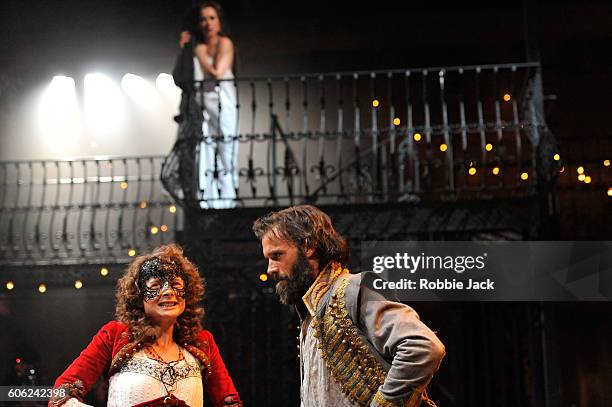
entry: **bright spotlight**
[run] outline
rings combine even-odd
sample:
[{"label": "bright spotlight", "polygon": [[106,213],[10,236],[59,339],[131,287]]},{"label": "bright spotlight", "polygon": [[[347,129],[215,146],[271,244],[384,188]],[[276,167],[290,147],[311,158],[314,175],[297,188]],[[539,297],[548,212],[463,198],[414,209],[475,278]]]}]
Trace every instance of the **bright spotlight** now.
[{"label": "bright spotlight", "polygon": [[159,100],[157,91],[153,85],[140,76],[128,73],[123,76],[121,83],[121,86],[123,90],[135,104],[147,110],[153,110],[159,107]]},{"label": "bright spotlight", "polygon": [[106,75],[99,73],[91,73],[86,75],[84,80],[85,98],[85,114],[88,126],[93,133],[103,135],[109,134],[118,131],[123,120],[124,110],[124,100],[120,88]]},{"label": "bright spotlight", "polygon": [[63,151],[72,146],[76,143],[81,132],[80,116],[75,86],[75,82],[73,78],[64,76],[55,76],[41,97],[38,113],[38,119],[39,129],[43,137],[50,146],[55,147]]},{"label": "bright spotlight", "polygon": [[156,87],[159,92],[163,94],[172,98],[180,98],[181,90],[175,85],[174,80],[172,76],[166,73],[161,73],[157,76],[156,83]]}]

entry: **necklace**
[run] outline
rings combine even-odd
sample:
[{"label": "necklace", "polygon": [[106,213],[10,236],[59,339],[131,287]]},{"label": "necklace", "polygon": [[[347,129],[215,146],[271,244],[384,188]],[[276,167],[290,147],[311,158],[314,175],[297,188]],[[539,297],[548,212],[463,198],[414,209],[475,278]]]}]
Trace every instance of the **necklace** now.
[{"label": "necklace", "polygon": [[179,354],[177,359],[173,361],[166,362],[159,354],[155,349],[153,344],[149,346],[144,349],[150,358],[159,362],[163,364],[175,364],[180,361],[184,359],[184,355],[183,354],[182,349],[179,345]]},{"label": "necklace", "polygon": [[175,389],[177,378],[177,373],[175,367],[180,361],[184,359],[184,355],[181,347],[179,345],[179,354],[177,360],[167,362],[163,360],[163,359],[155,349],[153,344],[144,349],[148,356],[152,359],[162,364],[163,366],[160,376],[160,380],[166,390],[167,394],[171,394]]}]

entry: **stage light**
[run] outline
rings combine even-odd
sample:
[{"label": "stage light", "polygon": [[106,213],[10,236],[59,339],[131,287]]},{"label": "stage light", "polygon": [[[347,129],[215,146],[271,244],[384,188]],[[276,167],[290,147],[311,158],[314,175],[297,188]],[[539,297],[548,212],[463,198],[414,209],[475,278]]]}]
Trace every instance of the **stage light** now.
[{"label": "stage light", "polygon": [[84,286],[83,285],[82,281],[77,279],[74,283],[74,287],[77,289],[80,289]]},{"label": "stage light", "polygon": [[109,270],[105,267],[104,267],[100,269],[100,272],[101,276],[105,277],[109,274]]},{"label": "stage light", "polygon": [[121,86],[123,90],[135,104],[147,110],[153,110],[159,107],[159,96],[154,85],[150,83],[140,76],[128,73],[123,76],[121,82]]},{"label": "stage light", "polygon": [[259,277],[259,278],[262,282],[266,282],[268,279],[268,278],[267,274],[263,273],[261,273]]},{"label": "stage light", "polygon": [[586,178],[585,174],[579,174],[578,176],[578,180],[582,182],[586,179]]},{"label": "stage light", "polygon": [[168,209],[170,213],[176,213],[177,209],[175,205],[171,205]]},{"label": "stage light", "polygon": [[485,150],[489,152],[493,150],[493,145],[490,143],[488,143],[487,145],[486,143]]},{"label": "stage light", "polygon": [[38,291],[41,293],[45,293],[47,289],[45,284],[44,283],[40,283],[38,287]]},{"label": "stage light", "polygon": [[577,169],[577,173],[579,174],[583,174],[584,172],[584,168],[581,166],[580,165]]},{"label": "stage light", "polygon": [[608,196],[611,197],[612,197],[612,187],[609,187],[607,193]]},{"label": "stage light", "polygon": [[172,76],[166,73],[160,73],[156,80],[156,87],[158,91],[174,105],[175,105],[180,101],[181,95],[181,89],[175,85],[174,81]]},{"label": "stage light", "polygon": [[16,364],[21,364],[22,360],[21,358],[16,358],[15,360]]},{"label": "stage light", "polygon": [[472,167],[468,170],[469,175],[473,176],[474,175],[475,175],[477,171],[476,168]]},{"label": "stage light", "polygon": [[607,159],[603,161],[603,165],[606,167],[608,167],[612,164],[611,163],[609,159]]},{"label": "stage light", "polygon": [[372,102],[372,106],[375,108],[379,107],[380,103],[377,99],[374,99]]},{"label": "stage light", "polygon": [[494,167],[492,170],[493,175],[498,175],[500,171],[500,168],[498,167]]},{"label": "stage light", "polygon": [[75,87],[75,82],[73,78],[64,76],[55,76],[41,97],[38,109],[38,124],[40,133],[48,145],[63,152],[72,147],[76,144],[82,131],[80,114]]},{"label": "stage light", "polygon": [[529,174],[527,172],[523,172],[520,177],[523,181],[525,181],[529,178]]},{"label": "stage light", "polygon": [[133,249],[129,249],[128,254],[129,257],[134,257],[136,255],[136,251]]},{"label": "stage light", "polygon": [[503,100],[507,102],[511,100],[511,95],[506,93],[505,95],[504,93]]},{"label": "stage light", "polygon": [[399,126],[401,122],[399,118],[394,118],[393,123],[395,126]]},{"label": "stage light", "polygon": [[154,235],[155,235],[159,232],[159,228],[156,226],[152,226],[150,229],[150,233]]},{"label": "stage light", "polygon": [[160,226],[160,230],[163,232],[167,232],[168,230],[168,226],[164,224]]},{"label": "stage light", "polygon": [[139,206],[142,210],[143,209],[147,208],[147,202],[145,201],[141,201]]},{"label": "stage light", "polygon": [[555,161],[559,161],[561,157],[560,156],[559,154],[554,154],[553,158]]},{"label": "stage light", "polygon": [[444,144],[444,143],[439,146],[440,151],[444,152],[447,151],[448,148],[446,144]]},{"label": "stage light", "polygon": [[414,135],[414,139],[417,143],[418,142],[420,141],[422,137],[420,133],[415,133]]},{"label": "stage light", "polygon": [[120,187],[121,189],[126,190],[128,187],[128,183],[124,181],[125,182],[121,182]]},{"label": "stage light", "polygon": [[591,177],[590,176],[586,176],[584,180],[584,181],[586,184],[590,184],[592,181]]},{"label": "stage light", "polygon": [[14,285],[13,281],[8,281],[6,284],[6,289],[8,290],[12,290],[14,289]]},{"label": "stage light", "polygon": [[101,73],[90,73],[85,76],[84,81],[84,87],[85,101],[84,105],[85,113],[88,129],[97,135],[106,135],[116,133],[123,121],[124,111],[124,99],[120,89],[109,77]]}]

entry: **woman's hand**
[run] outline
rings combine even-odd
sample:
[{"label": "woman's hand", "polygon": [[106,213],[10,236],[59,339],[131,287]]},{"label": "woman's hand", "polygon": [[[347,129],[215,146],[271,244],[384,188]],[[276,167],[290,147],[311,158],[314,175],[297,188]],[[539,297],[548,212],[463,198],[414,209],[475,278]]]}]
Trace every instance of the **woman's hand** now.
[{"label": "woman's hand", "polygon": [[189,43],[191,39],[191,36],[189,32],[188,31],[184,31],[180,33],[179,45],[181,49],[184,48],[185,44]]},{"label": "woman's hand", "polygon": [[231,396],[229,396],[224,399],[224,406],[231,407],[242,407],[242,403],[233,400],[235,399]]}]

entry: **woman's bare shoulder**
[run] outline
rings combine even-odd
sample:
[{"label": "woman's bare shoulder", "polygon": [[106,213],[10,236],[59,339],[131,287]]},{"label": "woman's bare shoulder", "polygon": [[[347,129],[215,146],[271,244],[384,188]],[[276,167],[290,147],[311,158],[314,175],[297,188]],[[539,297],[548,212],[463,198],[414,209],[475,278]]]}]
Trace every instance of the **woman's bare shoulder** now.
[{"label": "woman's bare shoulder", "polygon": [[234,46],[232,41],[229,37],[225,36],[223,36],[219,38],[220,43],[219,43],[221,47],[233,49]]}]

